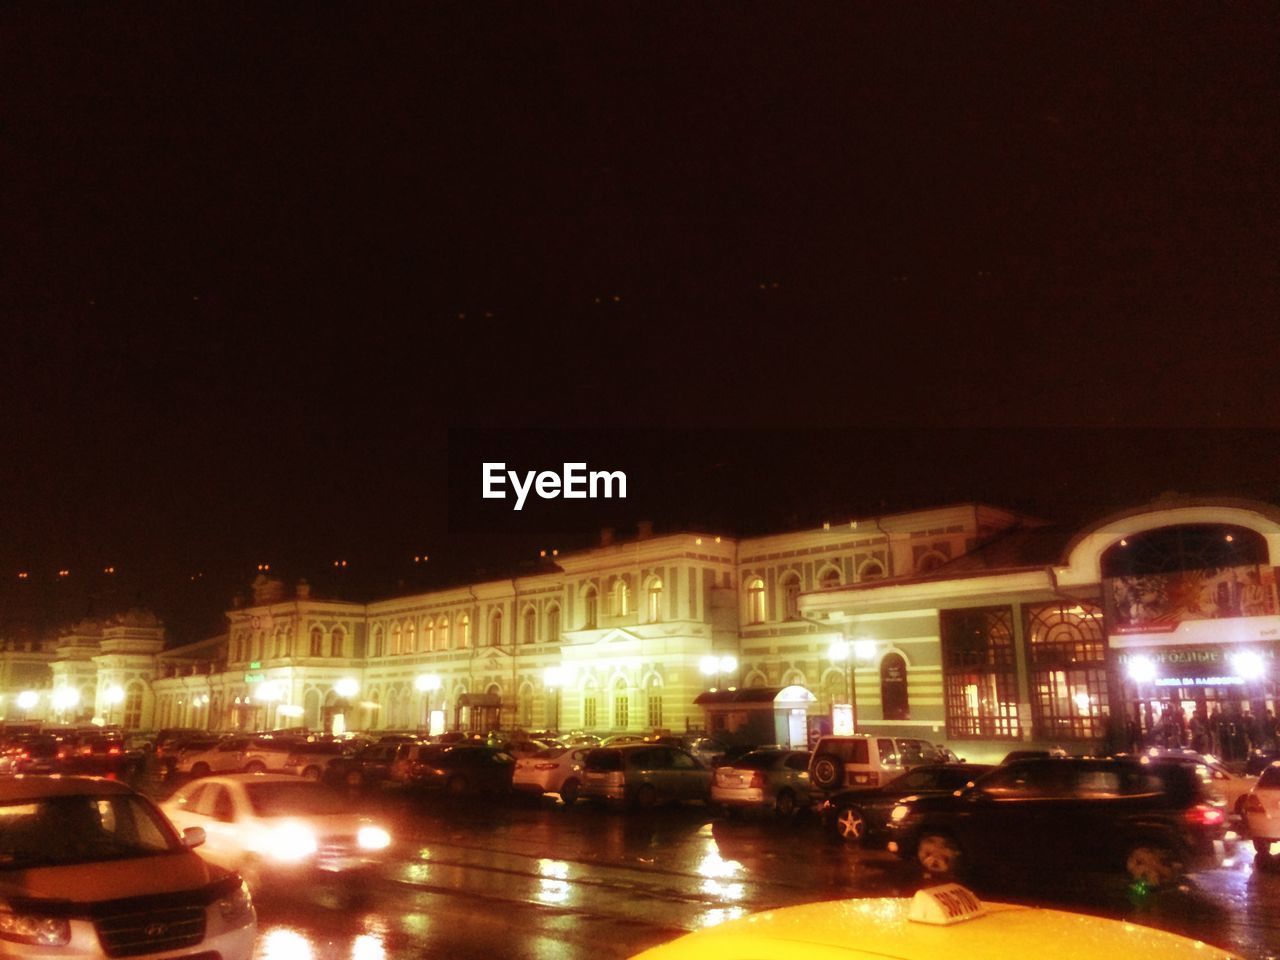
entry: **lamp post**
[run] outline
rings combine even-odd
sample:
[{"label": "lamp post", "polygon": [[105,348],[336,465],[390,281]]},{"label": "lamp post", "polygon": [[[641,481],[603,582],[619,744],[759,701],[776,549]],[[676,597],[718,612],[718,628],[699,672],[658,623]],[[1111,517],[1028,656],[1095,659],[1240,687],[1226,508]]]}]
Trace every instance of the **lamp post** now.
[{"label": "lamp post", "polygon": [[702,674],[709,679],[714,677],[714,683],[713,690],[719,687],[720,679],[723,674],[732,674],[737,668],[738,664],[736,658],[730,655],[719,656],[709,655],[701,658],[699,662],[699,669]]},{"label": "lamp post", "polygon": [[[867,639],[860,639],[850,643],[842,638],[838,638],[831,643],[828,654],[830,660],[841,663],[851,710],[851,732],[857,733],[857,713],[855,672],[857,661],[869,661],[874,658],[876,650],[875,642]],[[850,666],[850,657],[854,660],[854,667]]]}]

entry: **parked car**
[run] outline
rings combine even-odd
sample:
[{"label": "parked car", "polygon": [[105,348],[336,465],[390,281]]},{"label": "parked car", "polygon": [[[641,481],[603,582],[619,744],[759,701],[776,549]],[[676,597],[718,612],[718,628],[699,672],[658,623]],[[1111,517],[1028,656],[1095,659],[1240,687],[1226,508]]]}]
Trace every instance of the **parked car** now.
[{"label": "parked car", "polygon": [[131,759],[125,752],[123,740],[119,736],[89,734],[80,736],[71,748],[71,754],[64,766],[67,771],[87,775],[110,776],[117,777],[124,776],[131,767]]},{"label": "parked car", "polygon": [[1228,812],[1243,816],[1247,797],[1258,781],[1258,776],[1237,774],[1215,757],[1190,750],[1163,750],[1153,749],[1140,756],[1163,759],[1183,760],[1203,765],[1207,772],[1210,789],[1224,801]]},{"label": "parked car", "polygon": [[395,739],[365,745],[354,752],[329,759],[321,775],[321,780],[327,783],[361,789],[365,789],[382,785],[392,780],[392,768],[398,756],[407,757],[418,742]]},{"label": "parked car", "polygon": [[585,757],[581,797],[644,808],[652,807],[659,802],[697,800],[709,803],[712,773],[687,752],[678,748],[641,742],[591,749]]},{"label": "parked car", "polygon": [[37,734],[25,737],[14,744],[11,750],[11,771],[16,774],[46,774],[60,772],[63,765],[69,758],[70,746],[60,738],[52,735]]},{"label": "parked car", "polygon": [[1260,864],[1270,862],[1272,846],[1280,840],[1280,761],[1263,770],[1251,792],[1246,796],[1243,810],[1244,818]]},{"label": "parked car", "polygon": [[981,901],[970,891],[955,883],[920,890],[911,898],[842,899],[775,909],[722,922],[642,952],[632,960],[795,960],[802,957],[856,960],[936,960],[941,957],[956,957],[1019,960],[1023,958],[1158,957],[1162,960],[1239,960],[1224,950],[1173,933],[1124,921],[1045,908]]},{"label": "parked car", "polygon": [[810,804],[809,753],[805,751],[776,748],[754,750],[732,762],[715,768],[711,786],[711,800],[713,804],[729,810],[746,809],[773,812],[781,816],[789,816]]},{"label": "parked car", "polygon": [[345,890],[353,895],[361,892],[361,877],[381,863],[392,841],[387,830],[372,819],[351,810],[343,797],[327,786],[283,774],[231,774],[194,781],[179,789],[161,808],[181,828],[201,827],[206,838],[203,855],[216,864],[239,871],[254,891],[286,889],[289,884],[321,878],[340,879]]},{"label": "parked car", "polygon": [[1195,865],[1210,861],[1225,832],[1225,811],[1222,802],[1211,796],[1195,770],[1181,763],[1142,762],[1127,758],[1095,759],[1035,759],[1004,764],[959,793],[920,797],[895,807],[890,816],[890,850],[905,858],[917,859],[928,875],[951,876],[964,869],[978,869],[995,862],[1023,870],[1126,870],[1132,879],[1156,886],[1171,883]]},{"label": "parked car", "polygon": [[355,745],[344,741],[318,740],[318,741],[295,743],[281,768],[283,772],[298,775],[308,780],[319,780],[324,778],[329,765],[337,760],[354,756],[357,749]]},{"label": "parked car", "polygon": [[67,776],[10,779],[0,783],[0,885],[5,895],[4,955],[76,959],[111,957],[157,958],[218,956],[226,960],[248,960],[252,956],[257,920],[249,891],[239,875],[205,861],[191,849],[203,842],[199,830],[180,836],[152,802],[119,781]]},{"label": "parked car", "polygon": [[1068,756],[1065,750],[1058,748],[1051,748],[1047,749],[1019,749],[1008,752],[1001,760],[1001,764],[1008,764],[1016,761],[1030,759],[1062,759]]},{"label": "parked car", "polygon": [[894,738],[865,734],[827,735],[819,738],[812,753],[809,769],[811,784],[822,791],[833,791],[848,787],[877,787],[903,772]]},{"label": "parked car", "polygon": [[715,767],[726,755],[728,747],[716,739],[696,734],[679,736],[667,735],[651,738],[650,742],[654,742],[682,749],[694,756],[700,763],[709,768]]},{"label": "parked car", "polygon": [[478,744],[460,743],[441,745],[422,745],[413,749],[402,765],[399,760],[393,768],[401,771],[399,779],[404,786],[418,789],[441,790],[451,797],[457,798],[468,794],[481,793],[496,795],[510,794],[515,760],[505,751]]},{"label": "parked car", "polygon": [[884,838],[892,809],[908,798],[951,794],[972,784],[992,769],[990,765],[952,763],[941,763],[914,767],[879,787],[843,791],[829,796],[819,809],[825,826],[839,838],[852,843],[863,843]]},{"label": "parked car", "polygon": [[518,792],[538,795],[557,794],[567,806],[575,803],[581,787],[584,762],[588,747],[575,748],[554,746],[544,748],[533,755],[517,758],[513,772],[512,787]]}]

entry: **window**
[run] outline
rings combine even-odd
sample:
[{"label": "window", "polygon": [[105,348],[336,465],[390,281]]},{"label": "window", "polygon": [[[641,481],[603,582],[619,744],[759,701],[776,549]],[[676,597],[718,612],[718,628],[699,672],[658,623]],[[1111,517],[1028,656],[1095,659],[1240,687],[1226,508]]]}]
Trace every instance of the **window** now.
[{"label": "window", "polygon": [[630,587],[626,577],[622,576],[615,579],[610,596],[610,615],[616,617],[627,616],[630,612]]},{"label": "window", "polygon": [[448,616],[442,616],[438,622],[437,627],[437,635],[438,649],[449,649],[450,645],[450,622]]},{"label": "window", "polygon": [[403,652],[402,641],[402,632],[401,625],[398,623],[393,626],[391,633],[391,639],[390,654],[397,655]]},{"label": "window", "polygon": [[522,643],[527,644],[533,644],[536,640],[536,611],[534,607],[530,606],[525,608],[522,616],[521,639]]},{"label": "window", "polygon": [[141,726],[144,687],[136,681],[128,685],[124,707],[124,714],[123,725],[125,729],[136,730]]},{"label": "window", "polygon": [[434,620],[429,617],[424,620],[421,641],[421,651],[428,652],[434,649],[435,640],[434,631]]},{"label": "window", "polygon": [[948,736],[956,738],[985,738],[1018,739],[1022,736],[1018,720],[1017,685],[1011,607],[993,607],[942,611],[940,617]]},{"label": "window", "polygon": [[372,656],[377,657],[382,657],[384,650],[384,637],[382,627],[375,627],[372,649]]},{"label": "window", "polygon": [[626,729],[629,725],[629,696],[625,693],[616,693],[614,700],[614,726],[619,729]]},{"label": "window", "polygon": [[320,627],[314,627],[310,632],[310,648],[309,653],[311,657],[319,657],[323,655],[323,632]]},{"label": "window", "polygon": [[551,642],[559,642],[560,638],[560,607],[554,604],[547,609],[547,630],[546,639]]},{"label": "window", "polygon": [[864,562],[858,569],[858,581],[871,581],[886,578],[886,571],[884,566],[879,560],[871,559]]},{"label": "window", "polygon": [[663,583],[660,577],[654,577],[649,580],[646,591],[647,622],[659,622],[662,618],[662,603]]},{"label": "window", "polygon": [[905,659],[897,653],[889,653],[882,660],[880,666],[881,701],[884,720],[910,720],[907,668]]},{"label": "window", "polygon": [[832,567],[828,567],[820,574],[818,583],[819,589],[830,589],[841,585],[841,575],[838,569]]},{"label": "window", "polygon": [[502,639],[502,614],[500,610],[495,610],[490,617],[489,628],[488,644],[495,647],[500,646]]},{"label": "window", "polygon": [[413,620],[409,620],[405,626],[405,634],[403,652],[407,654],[415,652],[416,648],[416,624]]},{"label": "window", "polygon": [[648,726],[654,729],[660,729],[663,724],[663,712],[662,695],[659,688],[650,688],[647,698],[647,718]]},{"label": "window", "polygon": [[595,693],[588,693],[584,695],[583,704],[583,724],[585,728],[592,728],[596,726],[597,722],[597,699]]},{"label": "window", "polygon": [[781,584],[784,616],[785,620],[792,621],[800,619],[799,604],[799,598],[801,591],[801,582],[798,574],[793,572],[784,575]]},{"label": "window", "polygon": [[344,634],[341,629],[335,628],[331,634],[331,646],[330,655],[335,658],[344,656],[345,640]]},{"label": "window", "polygon": [[463,648],[467,648],[471,646],[471,624],[469,615],[463,613],[458,620],[459,646]]},{"label": "window", "polygon": [[582,629],[592,629],[597,626],[598,618],[598,595],[594,586],[588,586],[582,595],[583,603],[583,612]]},{"label": "window", "polygon": [[757,576],[748,581],[746,586],[748,623],[753,624],[763,623],[766,618],[766,602],[764,581]]},{"label": "window", "polygon": [[1024,608],[1034,732],[1037,739],[1074,740],[1103,738],[1106,734],[1106,717],[1109,713],[1102,611],[1097,605],[1083,602],[1072,603],[1062,602]]}]

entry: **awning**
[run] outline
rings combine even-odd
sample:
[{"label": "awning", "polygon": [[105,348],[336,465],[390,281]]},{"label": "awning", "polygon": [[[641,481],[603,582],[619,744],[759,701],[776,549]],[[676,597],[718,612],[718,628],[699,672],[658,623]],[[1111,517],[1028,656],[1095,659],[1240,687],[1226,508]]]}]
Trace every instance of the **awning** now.
[{"label": "awning", "polygon": [[501,697],[499,694],[481,693],[464,693],[459,696],[457,703],[458,706],[477,707],[501,707]]},{"label": "awning", "polygon": [[794,685],[786,687],[760,687],[706,691],[696,696],[693,702],[697,705],[762,704],[780,702],[791,703],[816,701],[816,697],[804,688]]}]

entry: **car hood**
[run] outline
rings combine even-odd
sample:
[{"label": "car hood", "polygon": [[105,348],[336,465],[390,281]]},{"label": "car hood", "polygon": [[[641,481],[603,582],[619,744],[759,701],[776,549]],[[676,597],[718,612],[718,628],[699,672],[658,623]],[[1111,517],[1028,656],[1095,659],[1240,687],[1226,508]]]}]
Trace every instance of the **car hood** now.
[{"label": "car hood", "polygon": [[208,863],[193,852],[186,852],[99,862],[42,867],[0,874],[0,897],[68,899],[83,903],[185,891],[201,887],[228,875],[228,871]]}]

